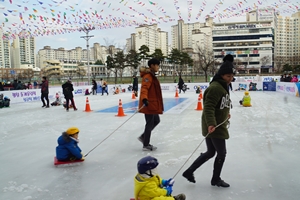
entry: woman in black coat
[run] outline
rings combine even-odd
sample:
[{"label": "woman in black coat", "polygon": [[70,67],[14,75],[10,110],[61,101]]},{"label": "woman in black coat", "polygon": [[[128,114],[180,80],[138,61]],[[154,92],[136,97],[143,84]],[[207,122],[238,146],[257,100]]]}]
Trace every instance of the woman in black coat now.
[{"label": "woman in black coat", "polygon": [[92,94],[95,95],[96,94],[97,96],[97,83],[93,78],[92,83],[93,87],[92,88]]},{"label": "woman in black coat", "polygon": [[63,93],[65,97],[66,101],[66,110],[68,113],[69,109],[69,102],[71,99],[71,104],[73,107],[75,112],[77,110],[73,97],[73,89],[74,91],[73,85],[70,80],[66,80],[68,81],[62,85]]},{"label": "woman in black coat", "polygon": [[[181,93],[181,91],[183,88],[184,82],[182,78],[181,79],[181,75],[179,78],[178,89],[179,89],[179,93]],[[184,92],[185,92],[185,91],[184,90]]]}]

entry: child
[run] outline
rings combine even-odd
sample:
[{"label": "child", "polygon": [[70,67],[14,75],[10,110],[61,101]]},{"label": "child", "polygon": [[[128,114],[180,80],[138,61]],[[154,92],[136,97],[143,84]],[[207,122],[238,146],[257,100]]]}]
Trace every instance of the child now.
[{"label": "child", "polygon": [[252,106],[251,103],[251,98],[248,91],[245,91],[244,93],[245,95],[241,101],[239,103],[245,107],[251,107]]},{"label": "child", "polygon": [[176,196],[171,196],[172,190],[172,188],[174,181],[173,179],[166,180],[162,179],[161,178],[156,172],[156,168],[159,164],[156,158],[149,156],[148,156],[139,160],[137,165],[138,173],[135,177],[134,180],[135,188],[134,186],[134,191],[135,199],[144,200],[152,199],[159,200],[185,200],[185,197],[186,198],[184,194],[180,194]]},{"label": "child", "polygon": [[90,94],[89,89],[86,89],[85,91],[85,95],[90,95],[91,93]]},{"label": "child", "polygon": [[56,154],[57,160],[62,161],[85,160],[83,159],[85,159],[81,152],[81,150],[78,146],[78,142],[79,142],[78,138],[79,130],[77,127],[71,127],[64,132],[62,134],[58,139],[58,145],[56,148]]},{"label": "child", "polygon": [[52,105],[50,106],[57,106],[61,105],[61,101],[60,97],[58,93],[57,92],[55,96],[56,100],[50,104]]}]

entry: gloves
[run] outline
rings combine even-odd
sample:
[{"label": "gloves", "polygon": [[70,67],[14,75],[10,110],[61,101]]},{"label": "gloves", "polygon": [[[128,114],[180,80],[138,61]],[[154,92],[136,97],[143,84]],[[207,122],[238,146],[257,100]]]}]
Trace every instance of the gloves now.
[{"label": "gloves", "polygon": [[173,189],[172,191],[172,186],[168,186],[165,188],[167,191],[167,196],[171,196]]},{"label": "gloves", "polygon": [[162,186],[165,187],[169,186],[173,186],[174,182],[174,179],[170,178],[169,180],[164,180],[163,178],[162,182]]},{"label": "gloves", "polygon": [[149,106],[147,105],[149,104],[148,99],[143,99],[142,101],[145,106]]},{"label": "gloves", "polygon": [[85,159],[84,154],[81,152],[82,157],[81,160],[84,161]]}]

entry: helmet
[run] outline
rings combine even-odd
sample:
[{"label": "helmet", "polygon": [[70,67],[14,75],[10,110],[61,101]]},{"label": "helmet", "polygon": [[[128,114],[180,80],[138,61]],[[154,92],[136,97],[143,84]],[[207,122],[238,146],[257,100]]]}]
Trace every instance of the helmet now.
[{"label": "helmet", "polygon": [[79,129],[76,127],[71,127],[67,129],[66,133],[69,135],[73,135],[77,133],[79,133]]},{"label": "helmet", "polygon": [[245,95],[249,95],[249,92],[247,91],[244,92]]},{"label": "helmet", "polygon": [[145,174],[146,172],[146,171],[156,168],[158,165],[159,164],[156,158],[150,156],[146,156],[148,157],[145,157],[139,160],[137,164],[137,168],[139,173],[141,174]]}]

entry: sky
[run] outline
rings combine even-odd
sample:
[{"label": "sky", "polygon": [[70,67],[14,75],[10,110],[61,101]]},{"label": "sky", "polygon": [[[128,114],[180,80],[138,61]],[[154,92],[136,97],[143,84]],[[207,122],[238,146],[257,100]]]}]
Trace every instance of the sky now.
[{"label": "sky", "polygon": [[[238,104],[243,96],[243,91],[235,91],[230,94],[233,105],[231,115],[229,131],[230,137],[226,142],[227,148],[227,155],[222,172],[221,178],[230,184],[230,188],[220,188],[211,186],[210,181],[213,170],[213,158],[201,166],[195,173],[196,184],[190,183],[185,179],[181,175],[206,148],[205,142],[198,147],[203,138],[201,131],[201,117],[202,111],[195,111],[198,96],[192,88],[185,93],[179,94],[179,99],[187,99],[161,115],[161,123],[154,129],[151,139],[151,143],[159,148],[153,152],[142,152],[142,145],[137,139],[144,129],[145,121],[143,115],[125,111],[126,117],[116,117],[117,112],[96,112],[111,107],[117,107],[120,98],[124,105],[133,102],[130,92],[122,93],[118,95],[89,95],[89,101],[92,112],[83,112],[85,105],[85,96],[76,94],[74,98],[78,111],[71,110],[67,112],[60,106],[43,109],[41,101],[11,104],[10,108],[0,109],[0,142],[1,154],[0,159],[1,167],[0,196],[1,200],[106,200],[128,200],[133,197],[133,179],[137,172],[137,161],[145,156],[150,155],[159,160],[158,171],[162,178],[167,179],[175,176],[175,183],[173,189],[173,194],[185,193],[187,200],[284,200],[298,200],[300,195],[299,184],[300,177],[299,168],[300,159],[299,114],[300,110],[299,97],[289,96],[278,92],[256,91],[250,91],[252,107],[243,107]],[[83,163],[67,166],[54,166],[53,161],[57,139],[61,133],[71,126],[76,126],[80,129],[79,138],[79,146],[85,155],[98,144],[103,141],[100,145],[90,152]],[[168,100],[176,100],[174,92],[163,92],[164,103]],[[235,81],[234,88],[239,84]]]},{"label": "sky", "polygon": [[123,47],[126,43],[126,38],[129,38],[131,33],[135,32],[134,28],[141,24],[150,24],[157,23],[161,30],[170,32],[171,26],[176,24],[179,19],[192,23],[197,21],[204,22],[208,15],[214,18],[214,22],[244,21],[246,12],[259,8],[271,7],[278,11],[283,15],[290,15],[296,12],[300,6],[298,0],[196,0],[166,0],[162,1],[154,0],[49,0],[0,0],[0,13],[3,17],[0,18],[0,22],[4,33],[7,34],[7,38],[12,39],[17,36],[21,30],[25,30],[24,36],[32,35],[36,37],[36,49],[38,50],[48,45],[54,48],[64,47],[66,49],[72,49],[78,46],[86,48],[86,41],[81,38],[85,33],[77,31],[83,27],[93,27],[96,29],[89,33],[95,36],[90,39],[90,44],[98,42],[102,45],[114,45],[118,47]]}]

